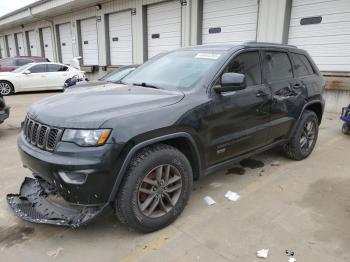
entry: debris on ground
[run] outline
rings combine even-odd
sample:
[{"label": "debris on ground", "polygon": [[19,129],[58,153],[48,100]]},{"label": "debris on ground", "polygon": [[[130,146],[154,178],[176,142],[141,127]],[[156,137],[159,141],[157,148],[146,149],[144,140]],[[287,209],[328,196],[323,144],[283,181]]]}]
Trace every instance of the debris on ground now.
[{"label": "debris on ground", "polygon": [[225,195],[226,198],[232,201],[236,201],[240,198],[240,194],[239,196],[236,192],[228,191],[227,192]]},{"label": "debris on ground", "polygon": [[296,262],[296,259],[293,257],[289,257],[288,262]]},{"label": "debris on ground", "polygon": [[47,253],[48,256],[56,258],[54,257],[56,257],[60,254],[63,249],[63,248],[60,247],[55,250],[49,251]]},{"label": "debris on ground", "polygon": [[238,167],[233,167],[227,170],[226,175],[235,174],[240,175],[244,175],[246,171],[244,168],[237,166]]},{"label": "debris on ground", "polygon": [[271,164],[271,166],[280,166],[280,162],[278,161],[273,161]]},{"label": "debris on ground", "polygon": [[294,254],[294,251],[290,250],[286,250],[285,253],[289,256],[294,256],[295,252]]},{"label": "debris on ground", "polygon": [[204,198],[205,203],[206,202],[208,206],[210,206],[214,204],[216,204],[216,202],[212,197],[208,196],[207,196],[205,197]]},{"label": "debris on ground", "polygon": [[259,175],[259,176],[263,176],[263,173],[266,171],[263,169],[261,169]]},{"label": "debris on ground", "polygon": [[269,249],[260,249],[262,250],[258,250],[257,253],[257,257],[262,258],[267,258],[268,256]]}]

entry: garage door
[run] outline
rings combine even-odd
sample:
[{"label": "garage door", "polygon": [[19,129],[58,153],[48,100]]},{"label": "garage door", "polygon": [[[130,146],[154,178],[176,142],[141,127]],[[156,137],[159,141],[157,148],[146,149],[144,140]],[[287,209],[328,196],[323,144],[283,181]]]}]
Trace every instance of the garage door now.
[{"label": "garage door", "polygon": [[9,55],[11,57],[13,57],[17,55],[16,50],[15,42],[14,37],[13,35],[7,35],[6,37]]},{"label": "garage door", "polygon": [[256,40],[258,12],[258,0],[203,0],[203,10],[202,33],[202,44],[209,44],[224,43],[231,44],[239,44],[243,42]]},{"label": "garage door", "polygon": [[5,46],[5,41],[4,37],[0,37],[0,52],[1,58],[7,57],[7,54]]},{"label": "garage door", "polygon": [[48,28],[43,28],[42,31],[42,40],[44,53],[44,57],[48,58],[50,61],[54,61],[53,44],[51,30],[48,26]]},{"label": "garage door", "polygon": [[181,6],[180,1],[171,1],[147,6],[147,16],[148,48],[148,56],[149,58],[153,56],[162,52],[169,51],[181,47]]},{"label": "garage door", "polygon": [[32,56],[39,56],[40,54],[37,43],[35,33],[35,31],[33,30],[27,32],[29,48],[31,57]]},{"label": "garage door", "polygon": [[71,24],[69,23],[65,23],[67,24],[63,24],[59,25],[59,36],[60,44],[61,58],[61,62],[65,64],[70,64],[72,57],[73,59],[72,39],[71,28]]},{"label": "garage door", "polygon": [[90,19],[82,20],[80,24],[81,34],[81,39],[83,63],[85,65],[97,65],[99,64],[98,53],[98,48],[97,27],[96,18],[92,18]]},{"label": "garage door", "polygon": [[291,20],[289,31],[289,44],[295,45],[308,51],[314,59],[320,70],[327,71],[350,71],[350,0],[329,1],[321,0],[294,0],[292,5]]},{"label": "garage door", "polygon": [[110,65],[128,65],[133,63],[132,44],[132,39],[131,16],[131,11],[124,11],[126,12],[121,12],[109,15],[109,33],[110,59]]},{"label": "garage door", "polygon": [[25,45],[24,40],[23,33],[16,33],[15,36],[16,36],[16,40],[18,53],[20,56],[24,56],[26,52],[25,51]]}]

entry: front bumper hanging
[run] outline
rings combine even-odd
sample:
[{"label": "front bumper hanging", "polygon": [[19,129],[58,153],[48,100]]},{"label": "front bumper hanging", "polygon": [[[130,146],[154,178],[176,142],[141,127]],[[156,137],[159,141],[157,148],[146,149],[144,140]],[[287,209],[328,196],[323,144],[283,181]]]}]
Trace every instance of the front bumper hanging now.
[{"label": "front bumper hanging", "polygon": [[27,221],[35,223],[50,224],[62,226],[67,226],[76,228],[89,222],[102,212],[107,205],[101,206],[75,206],[65,203],[62,205],[56,201],[51,200],[50,198],[57,195],[56,192],[56,188],[47,183],[45,180],[38,178],[32,178],[26,177],[21,186],[19,194],[7,194],[7,201],[9,205],[13,210],[17,216]]}]

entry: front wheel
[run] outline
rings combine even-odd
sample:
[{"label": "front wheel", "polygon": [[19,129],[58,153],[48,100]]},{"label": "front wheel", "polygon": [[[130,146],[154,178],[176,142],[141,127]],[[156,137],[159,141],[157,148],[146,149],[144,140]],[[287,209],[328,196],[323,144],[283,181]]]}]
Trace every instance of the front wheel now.
[{"label": "front wheel", "polygon": [[135,230],[146,233],[158,230],[170,224],[180,215],[187,203],[192,189],[193,176],[191,166],[186,156],[174,147],[163,144],[157,144],[141,150],[132,160],[117,196],[115,207],[116,214],[119,220]]},{"label": "front wheel", "polygon": [[290,141],[284,146],[284,150],[287,156],[288,157],[294,160],[302,160],[306,158],[310,155],[314,148],[318,137],[318,133],[319,129],[317,116],[314,112],[306,110],[303,114],[293,135]]},{"label": "front wheel", "polygon": [[5,81],[0,81],[0,94],[4,96],[6,96],[11,95],[14,91],[13,85],[9,82]]}]

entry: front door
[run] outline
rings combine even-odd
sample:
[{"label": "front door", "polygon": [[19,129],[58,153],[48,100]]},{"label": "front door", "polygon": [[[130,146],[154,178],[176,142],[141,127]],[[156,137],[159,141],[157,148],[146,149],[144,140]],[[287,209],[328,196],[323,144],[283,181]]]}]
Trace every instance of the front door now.
[{"label": "front door", "polygon": [[27,90],[27,91],[40,89],[45,87],[47,85],[46,72],[46,64],[39,64],[31,66],[28,70],[31,72],[28,74],[21,73],[21,83],[23,90]]},{"label": "front door", "polygon": [[259,51],[255,51],[246,51],[235,56],[224,70],[224,72],[232,72],[245,74],[247,87],[243,90],[232,92],[218,94],[214,92],[211,104],[212,109],[208,116],[209,128],[209,140],[210,142],[208,150],[209,154],[209,166],[217,163],[240,155],[263,146],[267,143],[268,131],[268,126],[270,118],[271,92],[269,88],[262,83],[261,74],[261,68]]}]

